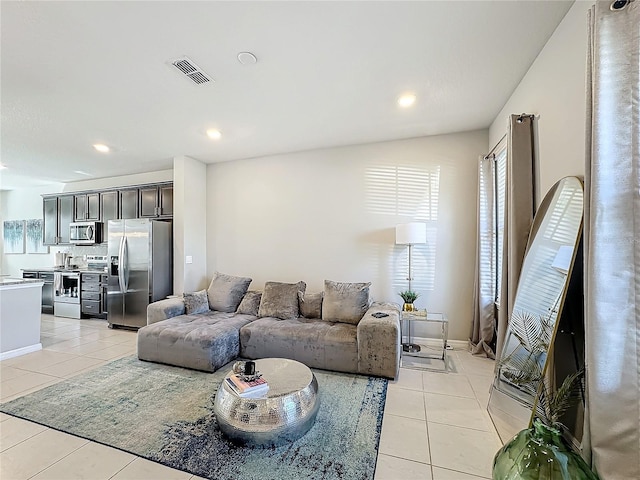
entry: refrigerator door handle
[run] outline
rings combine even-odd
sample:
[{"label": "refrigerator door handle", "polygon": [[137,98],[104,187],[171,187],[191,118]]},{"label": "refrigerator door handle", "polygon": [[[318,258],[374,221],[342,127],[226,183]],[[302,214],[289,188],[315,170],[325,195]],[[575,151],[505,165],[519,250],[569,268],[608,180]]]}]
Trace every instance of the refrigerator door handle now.
[{"label": "refrigerator door handle", "polygon": [[125,282],[124,281],[124,237],[121,237],[120,240],[118,255],[119,260],[118,277],[118,281],[119,285],[120,293],[125,293],[124,286]]},{"label": "refrigerator door handle", "polygon": [[123,266],[124,288],[124,292],[126,292],[130,289],[128,288],[129,282],[129,273],[130,273],[129,269],[128,248],[128,242],[126,237],[123,237]]}]

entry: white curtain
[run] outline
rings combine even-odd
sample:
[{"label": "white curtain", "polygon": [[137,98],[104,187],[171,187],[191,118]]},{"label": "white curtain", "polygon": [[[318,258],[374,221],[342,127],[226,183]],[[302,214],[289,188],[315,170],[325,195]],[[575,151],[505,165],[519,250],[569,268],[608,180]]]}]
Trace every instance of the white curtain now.
[{"label": "white curtain", "polygon": [[589,433],[593,466],[602,479],[640,479],[640,184],[640,74],[639,70],[640,46],[640,1],[636,1],[617,11],[610,9],[611,1],[598,1],[589,13],[589,40],[587,76],[587,138],[585,178],[585,290],[587,389],[587,418],[585,426]]},{"label": "white curtain", "polygon": [[476,266],[474,296],[474,314],[470,336],[470,349],[473,354],[484,354],[490,358],[496,358],[491,345],[494,341],[496,321],[496,313],[495,308],[497,277],[497,256],[496,227],[495,155],[480,158],[478,178],[479,186],[477,204],[478,211],[477,216],[478,227],[476,251]]}]

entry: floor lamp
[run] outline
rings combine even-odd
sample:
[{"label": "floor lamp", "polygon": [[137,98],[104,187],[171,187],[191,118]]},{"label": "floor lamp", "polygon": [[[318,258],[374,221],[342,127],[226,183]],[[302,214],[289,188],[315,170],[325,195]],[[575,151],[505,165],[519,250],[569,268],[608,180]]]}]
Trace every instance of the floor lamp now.
[{"label": "floor lamp", "polygon": [[[426,224],[419,222],[409,222],[411,223],[399,224],[396,227],[396,239],[395,243],[401,245],[408,245],[408,275],[407,279],[408,283],[408,289],[411,290],[412,274],[412,246],[418,244],[426,244]],[[408,343],[403,345],[403,350],[409,352],[415,352],[420,351],[420,346],[415,344]],[[411,331],[411,321],[408,321],[409,325],[409,338],[412,338]]]}]

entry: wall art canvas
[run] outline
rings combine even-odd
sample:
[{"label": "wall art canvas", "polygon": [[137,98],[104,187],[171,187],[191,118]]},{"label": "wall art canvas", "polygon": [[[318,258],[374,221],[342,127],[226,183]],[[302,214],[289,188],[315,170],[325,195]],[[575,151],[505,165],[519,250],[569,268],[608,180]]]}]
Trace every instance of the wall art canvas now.
[{"label": "wall art canvas", "polygon": [[26,221],[26,253],[28,254],[32,253],[37,254],[49,254],[49,246],[43,245],[43,219],[30,219]]},{"label": "wall art canvas", "polygon": [[24,238],[24,230],[25,220],[9,220],[4,222],[3,228],[4,248],[4,254],[23,254],[25,245]]}]

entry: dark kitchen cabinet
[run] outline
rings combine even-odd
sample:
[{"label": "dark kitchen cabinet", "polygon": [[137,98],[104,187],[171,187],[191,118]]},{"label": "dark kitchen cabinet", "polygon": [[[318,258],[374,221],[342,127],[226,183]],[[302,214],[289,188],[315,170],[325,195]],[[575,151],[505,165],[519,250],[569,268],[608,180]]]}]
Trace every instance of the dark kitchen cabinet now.
[{"label": "dark kitchen cabinet", "polygon": [[54,272],[28,271],[23,271],[22,278],[35,279],[41,279],[44,283],[42,288],[41,305],[41,313],[53,314],[54,308],[54,291],[53,293],[54,276]]},{"label": "dark kitchen cabinet", "polygon": [[78,194],[74,195],[74,202],[75,206],[74,215],[74,221],[100,221],[100,193],[87,193],[85,194]]},{"label": "dark kitchen cabinet", "polygon": [[108,221],[115,219],[154,218],[172,219],[173,215],[173,183],[169,182],[154,184],[133,186],[117,189],[69,193],[61,195],[43,195],[43,245],[59,245],[70,244],[69,231],[69,226],[71,222],[90,221],[103,222],[102,241],[106,243],[108,239]]},{"label": "dark kitchen cabinet", "polygon": [[128,189],[124,190],[118,190],[119,198],[119,219],[125,219],[138,218],[138,189]]},{"label": "dark kitchen cabinet", "polygon": [[52,245],[69,244],[69,225],[74,219],[74,195],[45,197],[43,200],[43,245]]},{"label": "dark kitchen cabinet", "polygon": [[102,240],[104,243],[108,242],[108,221],[111,220],[118,219],[118,191],[108,191],[100,193],[100,208],[102,213],[101,220],[103,223],[102,232]]},{"label": "dark kitchen cabinet", "polygon": [[69,195],[67,196],[62,196],[58,197],[58,244],[70,244],[70,229],[69,227],[73,220],[74,200],[73,196]]},{"label": "dark kitchen cabinet", "polygon": [[156,186],[142,187],[139,190],[140,218],[146,218],[171,217],[173,214],[173,185],[160,185]]},{"label": "dark kitchen cabinet", "polygon": [[57,245],[58,227],[58,197],[49,197],[43,199],[43,245]]},{"label": "dark kitchen cabinet", "polygon": [[98,273],[81,273],[81,310],[83,315],[98,318],[106,318],[106,312],[103,311],[103,295],[106,276]]}]

